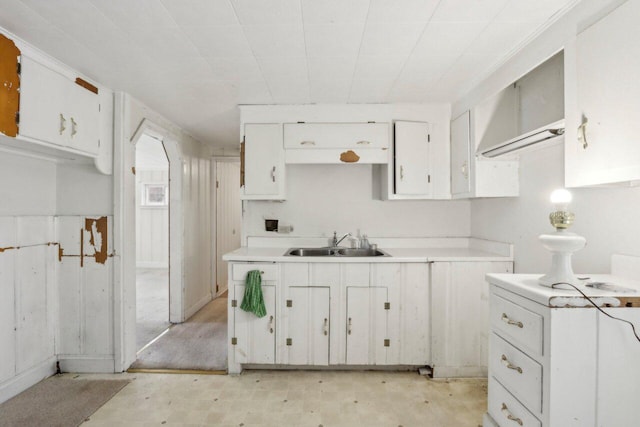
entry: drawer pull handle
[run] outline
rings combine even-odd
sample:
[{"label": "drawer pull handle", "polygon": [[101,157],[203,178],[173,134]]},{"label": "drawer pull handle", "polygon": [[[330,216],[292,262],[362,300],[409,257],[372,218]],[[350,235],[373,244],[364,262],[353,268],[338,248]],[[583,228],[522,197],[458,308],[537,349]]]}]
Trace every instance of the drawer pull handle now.
[{"label": "drawer pull handle", "polygon": [[59,134],[62,135],[66,129],[66,120],[62,113],[59,114],[60,119]]},{"label": "drawer pull handle", "polygon": [[519,418],[516,417],[512,415],[507,406],[505,403],[502,403],[502,407],[501,410],[507,419],[513,421],[517,423],[521,426],[523,425],[523,421]]},{"label": "drawer pull handle", "polygon": [[371,143],[371,142],[366,140],[362,140],[357,142],[357,145],[370,145]]},{"label": "drawer pull handle", "polygon": [[350,318],[348,318],[348,335],[351,335],[352,331],[352,319]]},{"label": "drawer pull handle", "polygon": [[301,144],[299,145],[311,145],[315,146],[316,145],[315,141],[303,141],[299,143]]},{"label": "drawer pull handle", "polygon": [[328,334],[328,319],[326,318],[324,319],[323,332],[326,337]]},{"label": "drawer pull handle", "polygon": [[273,166],[271,172],[271,176],[272,182],[276,183],[276,166]]},{"label": "drawer pull handle", "polygon": [[509,318],[506,313],[502,313],[502,315],[501,320],[506,323],[510,325],[514,325],[520,328],[523,328],[523,323],[519,321],[515,321]]},{"label": "drawer pull handle", "polygon": [[269,332],[273,334],[274,330],[274,316],[270,316],[269,323]]},{"label": "drawer pull handle", "polygon": [[506,355],[503,354],[501,357],[501,361],[503,365],[509,369],[515,370],[516,371],[521,374],[523,373],[523,372],[522,368],[511,363],[506,356]]}]

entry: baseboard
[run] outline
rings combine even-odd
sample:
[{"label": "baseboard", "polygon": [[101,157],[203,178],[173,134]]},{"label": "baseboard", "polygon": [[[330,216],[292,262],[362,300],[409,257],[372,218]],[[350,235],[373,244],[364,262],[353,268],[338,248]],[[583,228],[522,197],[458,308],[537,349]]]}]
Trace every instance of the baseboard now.
[{"label": "baseboard", "polygon": [[0,404],[11,398],[44,379],[51,376],[56,373],[56,357],[52,356],[36,366],[24,372],[1,383],[0,384]]},{"label": "baseboard", "polygon": [[95,357],[68,355],[58,355],[61,372],[88,373],[114,373],[114,360],[113,356]]},{"label": "baseboard", "polygon": [[482,377],[488,377],[488,371],[487,367],[474,367],[439,367],[435,366],[437,367],[433,367],[433,378],[459,378]]},{"label": "baseboard", "polygon": [[207,293],[204,297],[199,300],[193,305],[186,310],[185,315],[185,320],[189,319],[192,316],[208,303],[212,300],[212,297],[211,293]]},{"label": "baseboard", "polygon": [[137,262],[136,264],[136,268],[141,269],[168,269],[169,267],[167,263],[165,262]]}]

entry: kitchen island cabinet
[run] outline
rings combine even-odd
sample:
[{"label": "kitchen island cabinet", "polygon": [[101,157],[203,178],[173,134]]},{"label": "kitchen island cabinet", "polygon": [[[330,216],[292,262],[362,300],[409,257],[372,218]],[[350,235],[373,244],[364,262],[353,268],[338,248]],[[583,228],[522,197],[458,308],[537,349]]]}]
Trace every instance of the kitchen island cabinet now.
[{"label": "kitchen island cabinet", "polygon": [[[502,425],[545,426],[624,426],[637,425],[636,414],[639,402],[640,346],[628,324],[607,317],[575,290],[552,289],[538,284],[539,275],[519,275],[489,274],[486,278],[490,284],[490,347],[488,411],[483,422],[485,427]],[[632,264],[627,261],[635,258],[630,277],[613,271],[614,275],[591,275],[590,281],[607,283],[625,287],[631,291],[623,293],[601,290],[579,285],[592,301],[611,315],[640,325],[640,282],[625,277],[637,278],[638,257],[614,256],[613,264]]]}]

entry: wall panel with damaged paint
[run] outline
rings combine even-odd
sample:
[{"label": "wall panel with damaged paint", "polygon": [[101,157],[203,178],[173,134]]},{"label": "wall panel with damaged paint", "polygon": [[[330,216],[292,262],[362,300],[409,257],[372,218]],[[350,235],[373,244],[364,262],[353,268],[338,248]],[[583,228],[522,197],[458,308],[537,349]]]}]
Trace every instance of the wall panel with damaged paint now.
[{"label": "wall panel with damaged paint", "polygon": [[58,216],[56,220],[56,230],[60,247],[58,258],[59,264],[57,275],[59,289],[58,302],[60,308],[58,357],[63,371],[113,372],[113,292],[112,287],[113,269],[111,237],[112,217]]}]

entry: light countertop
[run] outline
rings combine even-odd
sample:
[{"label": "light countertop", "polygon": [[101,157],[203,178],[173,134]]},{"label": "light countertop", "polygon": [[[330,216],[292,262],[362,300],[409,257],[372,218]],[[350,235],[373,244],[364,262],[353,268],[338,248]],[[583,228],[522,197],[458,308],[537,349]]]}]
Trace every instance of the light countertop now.
[{"label": "light countertop", "polygon": [[378,247],[390,256],[366,257],[350,257],[328,256],[312,257],[284,256],[289,248],[275,247],[243,247],[222,256],[224,261],[254,262],[258,261],[267,262],[308,262],[341,263],[345,262],[354,263],[365,263],[382,262],[386,263],[403,262],[463,261],[513,261],[512,257],[474,248],[435,247],[425,248],[390,248]]},{"label": "light countertop", "polygon": [[[553,289],[539,284],[538,279],[543,275],[539,274],[487,274],[487,281],[493,285],[515,293],[540,304],[553,308],[572,307],[588,307],[592,304],[574,289]],[[590,277],[577,287],[586,295],[600,306],[625,307],[640,307],[640,281],[609,274],[578,274],[578,277]],[[628,288],[631,292],[615,292],[597,289],[585,286],[591,282],[602,282]]]}]

